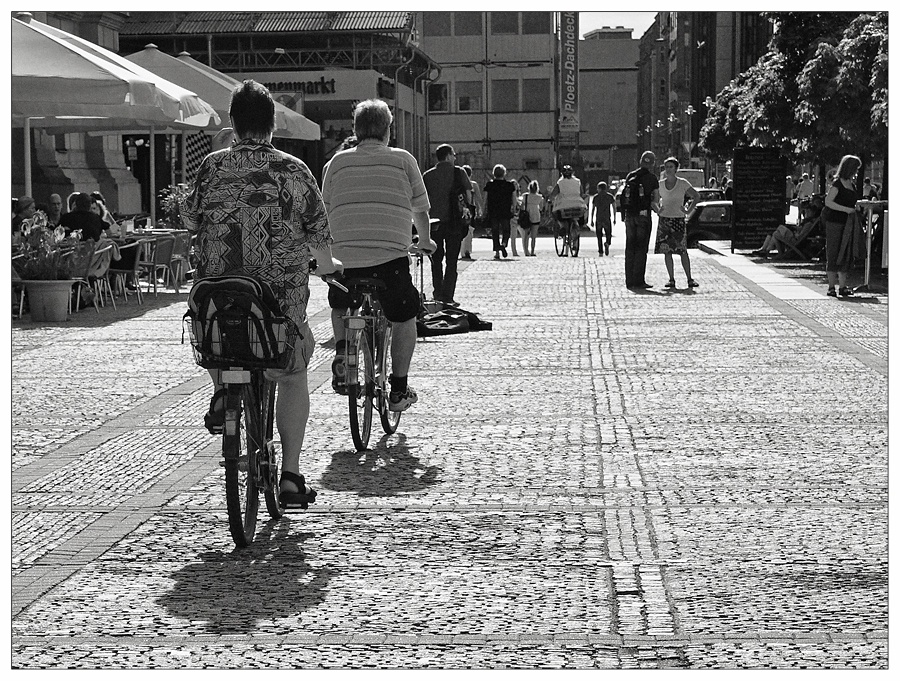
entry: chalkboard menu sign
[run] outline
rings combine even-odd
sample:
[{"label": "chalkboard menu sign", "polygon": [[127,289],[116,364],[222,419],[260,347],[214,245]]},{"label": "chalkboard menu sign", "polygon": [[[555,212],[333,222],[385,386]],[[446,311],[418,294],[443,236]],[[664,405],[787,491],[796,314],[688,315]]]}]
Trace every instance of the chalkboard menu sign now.
[{"label": "chalkboard menu sign", "polygon": [[733,181],[732,198],[734,206],[734,223],[732,233],[732,250],[760,248],[763,242],[779,225],[784,223],[785,213],[785,180],[787,172],[787,164],[777,148],[740,147],[735,149],[733,161]]}]

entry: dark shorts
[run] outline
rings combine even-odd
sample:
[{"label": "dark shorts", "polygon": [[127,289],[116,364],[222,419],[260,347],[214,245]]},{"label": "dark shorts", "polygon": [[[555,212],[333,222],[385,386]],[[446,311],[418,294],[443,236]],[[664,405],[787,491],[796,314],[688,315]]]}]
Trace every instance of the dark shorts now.
[{"label": "dark shorts", "polygon": [[[412,282],[409,259],[406,255],[397,259],[377,266],[358,268],[348,268],[344,270],[344,278],[370,278],[383,280],[388,288],[376,294],[388,321],[400,323],[416,317],[419,311],[419,293]],[[328,296],[329,307],[333,309],[356,309],[361,302],[352,295],[329,285]]]}]

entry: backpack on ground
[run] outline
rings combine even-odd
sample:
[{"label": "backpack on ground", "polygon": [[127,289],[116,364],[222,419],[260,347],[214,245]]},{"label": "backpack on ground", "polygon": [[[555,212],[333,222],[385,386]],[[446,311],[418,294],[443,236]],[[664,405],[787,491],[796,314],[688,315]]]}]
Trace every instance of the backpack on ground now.
[{"label": "backpack on ground", "polygon": [[644,196],[644,189],[637,171],[632,171],[626,176],[621,195],[621,208],[623,213],[629,213],[633,214],[650,209],[649,198]]},{"label": "backpack on ground", "polygon": [[196,362],[201,366],[209,369],[239,366],[250,368],[286,368],[291,361],[294,343],[300,333],[293,321],[286,317],[269,284],[252,277],[240,275],[228,275],[201,279],[193,285],[188,298],[188,309],[182,320],[187,321]]}]

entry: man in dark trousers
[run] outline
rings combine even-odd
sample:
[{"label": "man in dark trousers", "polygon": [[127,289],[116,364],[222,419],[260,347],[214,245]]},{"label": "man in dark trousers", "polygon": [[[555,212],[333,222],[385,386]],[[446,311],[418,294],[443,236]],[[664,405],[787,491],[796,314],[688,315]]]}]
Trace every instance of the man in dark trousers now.
[{"label": "man in dark trousers", "polygon": [[432,237],[437,246],[432,256],[432,267],[433,299],[450,304],[456,304],[454,298],[457,279],[457,264],[462,240],[467,234],[468,226],[461,223],[457,206],[459,194],[464,195],[466,204],[473,205],[471,185],[465,172],[461,167],[455,165],[455,152],[450,144],[442,144],[434,151],[438,162],[435,166],[424,173],[423,177],[430,204],[430,217],[440,221],[432,226]]},{"label": "man in dark trousers", "polygon": [[652,226],[651,211],[658,211],[659,199],[659,180],[650,170],[655,167],[655,153],[646,150],[641,156],[639,168],[629,173],[625,181],[623,192],[630,192],[628,199],[623,196],[623,208],[625,223],[625,271],[626,287],[630,289],[645,289],[653,287],[645,281],[645,270]]}]

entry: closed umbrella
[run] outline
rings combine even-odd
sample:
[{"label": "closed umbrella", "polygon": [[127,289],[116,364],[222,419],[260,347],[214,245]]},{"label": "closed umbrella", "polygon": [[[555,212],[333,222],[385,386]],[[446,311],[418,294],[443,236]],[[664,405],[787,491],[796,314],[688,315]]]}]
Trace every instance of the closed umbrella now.
[{"label": "closed umbrella", "polygon": [[[161,52],[154,44],[149,44],[141,51],[127,56],[128,60],[145,69],[195,92],[214,107],[222,122],[216,129],[228,125],[228,113],[232,92],[241,81],[194,60],[188,53],[183,52],[176,58]],[[275,103],[276,125],[274,133],[275,137],[312,140],[320,139],[320,126],[302,115],[277,102]]]}]

